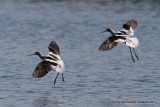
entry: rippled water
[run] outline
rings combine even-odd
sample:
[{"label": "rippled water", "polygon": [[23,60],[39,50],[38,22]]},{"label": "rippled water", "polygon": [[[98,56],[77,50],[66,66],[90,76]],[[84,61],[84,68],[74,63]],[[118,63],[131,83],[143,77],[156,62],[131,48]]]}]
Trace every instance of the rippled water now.
[{"label": "rippled water", "polygon": [[[159,73],[160,65],[160,53],[159,42],[160,38],[159,34],[160,26],[160,11],[159,2],[119,2],[121,1],[95,2],[45,2],[20,1],[1,0],[0,3],[0,70],[0,106],[3,107],[159,107],[160,103],[160,71]],[[99,52],[98,49],[99,46],[109,34],[107,33],[101,34],[97,34],[107,27],[111,27],[116,30],[120,29],[122,24],[127,20],[133,18],[139,21],[139,25],[135,33],[135,35],[139,38],[140,44],[136,50],[141,60],[133,63],[130,56],[129,50],[126,46],[122,44],[110,51],[106,52]],[[43,78],[39,79],[34,78],[31,76],[36,64],[41,61],[37,56],[29,57],[25,56],[39,50],[46,55],[48,51],[47,46],[51,40],[56,40],[61,49],[61,54],[66,66],[66,71],[64,77],[66,82],[64,84],[59,76],[57,80],[57,84],[54,86],[53,82],[57,72],[51,72]],[[151,103],[118,103],[118,101],[154,101]]]}]

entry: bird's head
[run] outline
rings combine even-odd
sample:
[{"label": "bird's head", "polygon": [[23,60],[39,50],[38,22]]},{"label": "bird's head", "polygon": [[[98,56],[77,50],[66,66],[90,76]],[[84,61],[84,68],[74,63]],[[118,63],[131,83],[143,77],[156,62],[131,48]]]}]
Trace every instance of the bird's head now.
[{"label": "bird's head", "polygon": [[106,32],[111,32],[112,31],[111,28],[108,28],[103,31],[98,34],[100,34]]},{"label": "bird's head", "polygon": [[37,51],[34,53],[26,56],[38,55],[41,53]]}]

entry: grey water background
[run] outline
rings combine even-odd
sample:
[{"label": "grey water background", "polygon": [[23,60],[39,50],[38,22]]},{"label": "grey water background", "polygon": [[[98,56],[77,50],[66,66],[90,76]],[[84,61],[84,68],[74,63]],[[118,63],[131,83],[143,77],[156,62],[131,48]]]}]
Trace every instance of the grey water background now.
[{"label": "grey water background", "polygon": [[[160,1],[120,1],[116,0],[100,1],[74,1],[28,0],[1,0],[0,3],[0,107],[159,107],[160,103],[160,34]],[[102,31],[107,27],[111,27],[116,30],[119,30],[124,22],[132,18],[138,20],[139,24],[136,30],[135,35],[140,41],[139,47],[136,50],[140,60],[135,63],[131,60],[129,49],[123,44],[121,44],[112,50],[105,52],[99,52],[98,48],[103,41],[110,35],[109,33],[97,34]],[[58,43],[61,50],[61,56],[65,63],[66,67],[66,71],[64,75],[65,83],[63,83],[60,76],[58,77],[56,85],[52,84],[57,73],[55,72],[51,72],[46,76],[40,79],[34,78],[32,77],[32,73],[37,64],[41,61],[37,56],[28,57],[26,55],[34,53],[36,51],[40,51],[44,54],[48,53],[47,47],[51,40],[54,40]],[[118,101],[154,101],[151,103],[118,103]]]}]

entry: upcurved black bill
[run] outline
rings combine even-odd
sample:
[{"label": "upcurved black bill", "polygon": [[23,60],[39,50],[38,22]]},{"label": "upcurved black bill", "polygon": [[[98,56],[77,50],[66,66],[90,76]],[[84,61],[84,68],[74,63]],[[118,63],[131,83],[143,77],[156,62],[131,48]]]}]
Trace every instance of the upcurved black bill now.
[{"label": "upcurved black bill", "polygon": [[97,34],[100,34],[108,31],[106,30],[103,31]]},{"label": "upcurved black bill", "polygon": [[27,56],[31,56],[36,54],[29,54],[31,55],[25,55]]}]

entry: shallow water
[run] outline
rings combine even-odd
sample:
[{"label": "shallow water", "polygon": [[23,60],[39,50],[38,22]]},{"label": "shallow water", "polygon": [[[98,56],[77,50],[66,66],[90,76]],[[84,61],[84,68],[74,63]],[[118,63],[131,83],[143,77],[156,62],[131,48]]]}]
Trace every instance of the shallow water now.
[{"label": "shallow water", "polygon": [[[160,11],[159,2],[120,2],[113,1],[103,2],[46,2],[15,1],[7,1],[1,0],[0,3],[0,70],[0,106],[3,107],[159,107],[160,103],[160,75],[159,71],[160,67],[160,62],[159,58],[160,53],[159,42],[160,38],[159,34],[160,24],[159,26],[160,16]],[[130,56],[129,49],[123,44],[121,44],[111,51],[105,52],[99,52],[98,49],[99,46],[109,34],[107,33],[101,34],[97,34],[107,27],[111,27],[116,30],[120,29],[122,24],[127,20],[133,18],[139,21],[139,25],[134,35],[139,38],[140,43],[136,51],[140,58],[140,61],[133,63]],[[60,77],[58,78],[55,87],[53,82],[57,72],[51,72],[43,78],[39,79],[34,78],[31,76],[36,64],[41,61],[37,56],[29,57],[25,56],[39,50],[46,55],[48,51],[47,46],[51,40],[56,40],[61,49],[61,54],[66,66],[66,71],[64,75],[65,83],[63,83]],[[118,103],[118,101],[154,101],[151,103]]]}]

